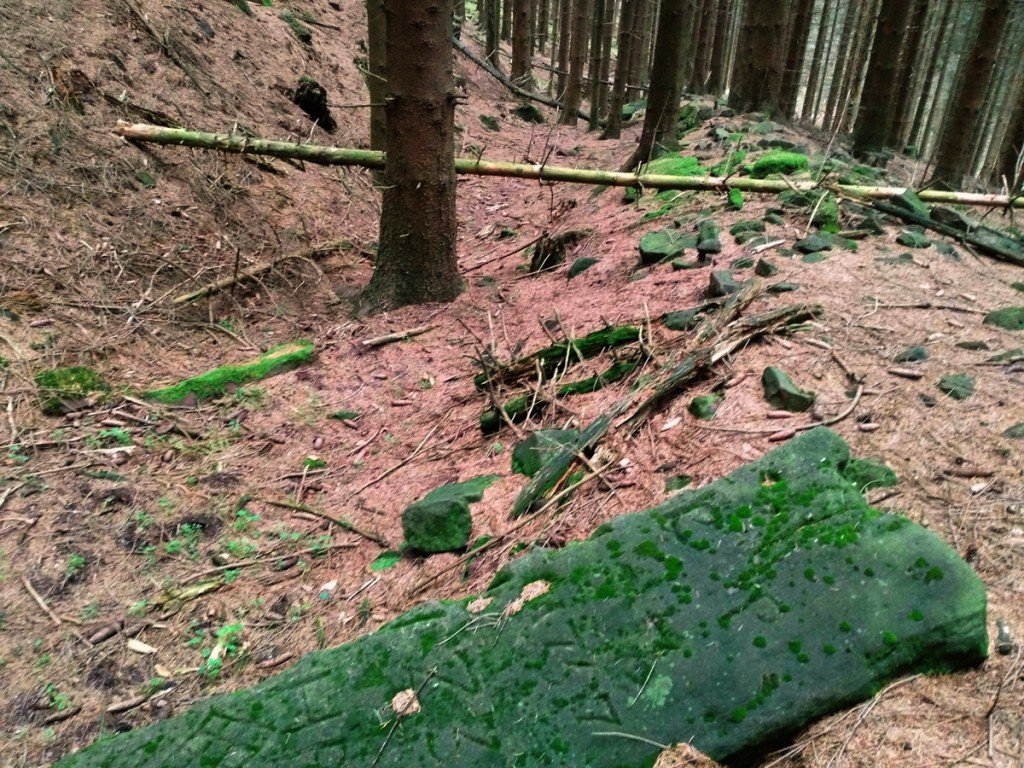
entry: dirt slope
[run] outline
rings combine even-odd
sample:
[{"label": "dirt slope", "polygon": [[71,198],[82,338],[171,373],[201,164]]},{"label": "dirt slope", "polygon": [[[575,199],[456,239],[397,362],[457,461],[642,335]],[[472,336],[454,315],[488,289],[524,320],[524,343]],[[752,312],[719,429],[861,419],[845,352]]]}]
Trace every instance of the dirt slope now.
[{"label": "dirt slope", "polygon": [[[818,395],[818,417],[833,419],[851,407],[849,370],[864,386],[852,411],[833,426],[859,455],[884,459],[902,479],[895,491],[868,497],[930,526],[971,561],[989,587],[991,614],[1024,636],[1024,483],[1020,442],[1001,433],[1024,418],[1020,367],[984,364],[987,357],[1022,345],[1020,334],[981,324],[986,311],[1021,302],[1019,269],[958,248],[960,261],[941,256],[933,247],[899,260],[898,227],[816,264],[766,251],[797,293],[757,297],[743,315],[797,302],[822,305],[821,316],[798,335],[768,337],[732,352],[695,387],[654,414],[635,435],[615,430],[602,449],[605,479],[515,533],[506,513],[522,482],[509,471],[512,430],[482,437],[476,422],[489,400],[471,381],[483,353],[501,360],[613,323],[649,323],[647,376],[678,359],[693,339],[659,326],[660,315],[704,302],[709,269],[637,268],[637,240],[674,218],[685,232],[704,208],[723,226],[761,216],[776,200],[753,200],[737,213],[716,195],[678,195],[662,217],[643,219],[666,201],[623,204],[621,191],[462,176],[459,186],[460,254],[467,290],[452,306],[417,307],[370,317],[351,316],[346,302],[369,278],[378,204],[371,174],[127,144],[109,132],[115,121],[166,119],[192,128],[365,147],[367,95],[358,68],[361,3],[293,7],[316,14],[311,48],[300,43],[274,8],[251,5],[252,18],[228,2],[196,4],[113,0],[37,3],[9,0],[0,9],[0,330],[8,444],[0,507],[0,724],[4,765],[40,766],[108,731],[137,726],[182,709],[200,697],[254,683],[312,648],[335,645],[372,630],[420,600],[479,592],[520,543],[556,546],[588,535],[603,519],[663,500],[667,479],[684,473],[700,484],[762,454],[781,425],[809,423],[810,415],[771,420],[759,389],[762,368],[777,364]],[[869,704],[813,726],[793,748],[764,765],[843,766],[1013,765],[1024,751],[1024,667],[1017,647],[970,674],[902,681]],[[126,391],[169,384],[300,336],[317,342],[317,362],[213,402],[170,409],[129,400],[105,407],[86,404],[64,419],[40,415],[31,377],[56,365],[89,365]],[[635,146],[637,126],[615,143],[566,127],[529,125],[508,114],[516,102],[487,75],[460,58],[467,99],[459,109],[460,155],[616,168]],[[439,484],[493,472],[504,476],[475,508],[474,536],[509,535],[465,569],[454,555],[404,558],[387,571],[370,569],[385,546],[324,520],[324,512],[398,547],[403,507]],[[598,264],[570,281],[564,269],[529,277],[523,250],[536,236],[588,229],[568,255],[598,258]],[[636,375],[614,387],[561,400],[525,425],[585,425],[630,390]],[[303,74],[327,86],[337,127],[331,135],[314,125],[288,98]],[[177,303],[173,299],[241,269],[277,259],[274,269],[208,299]],[[719,117],[690,135],[691,147],[710,167],[728,147],[706,138],[713,125],[742,133],[756,120]],[[691,397],[725,386],[726,401],[713,423],[697,422],[685,409]],[[809,212],[791,211],[768,231],[787,246],[807,234]],[[930,351],[912,379],[889,373],[896,355],[915,343]],[[976,379],[975,395],[961,402],[944,395],[935,383],[952,372]],[[406,341],[368,349],[363,340],[427,324],[431,330]],[[723,232],[722,269],[750,252]],[[784,130],[772,133],[822,151],[831,141]],[[892,181],[912,182],[924,169],[898,164]],[[608,355],[583,366],[589,375],[608,368]],[[500,132],[485,129],[479,115],[499,118]],[[354,421],[328,418],[341,409],[360,413]]]}]

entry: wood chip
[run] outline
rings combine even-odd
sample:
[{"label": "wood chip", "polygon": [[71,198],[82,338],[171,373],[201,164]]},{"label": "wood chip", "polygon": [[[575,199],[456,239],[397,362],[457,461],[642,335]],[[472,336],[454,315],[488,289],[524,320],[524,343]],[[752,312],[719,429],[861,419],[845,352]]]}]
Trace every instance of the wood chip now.
[{"label": "wood chip", "polygon": [[766,418],[774,420],[791,418],[793,414],[791,412],[783,410],[774,410],[766,413]]},{"label": "wood chip", "polygon": [[781,442],[789,439],[796,434],[796,430],[791,428],[783,430],[774,433],[768,437],[768,442]]},{"label": "wood chip", "polygon": [[880,426],[878,423],[870,422],[863,423],[859,423],[857,426],[859,431],[864,432],[873,432],[878,430]]},{"label": "wood chip", "polygon": [[924,377],[922,372],[904,368],[890,368],[886,371],[892,375],[913,380],[918,380]]},{"label": "wood chip", "polygon": [[158,649],[148,644],[134,638],[129,638],[126,643],[126,646],[128,650],[141,654],[150,655],[156,653]]},{"label": "wood chip", "polygon": [[681,417],[676,416],[667,420],[661,427],[659,430],[663,432],[668,431],[678,426],[682,421]]}]

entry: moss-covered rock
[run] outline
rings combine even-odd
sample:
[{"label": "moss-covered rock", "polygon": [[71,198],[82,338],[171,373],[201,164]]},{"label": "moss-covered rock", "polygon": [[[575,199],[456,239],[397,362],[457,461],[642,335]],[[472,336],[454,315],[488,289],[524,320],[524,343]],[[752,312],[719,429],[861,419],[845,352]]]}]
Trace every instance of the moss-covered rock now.
[{"label": "moss-covered rock", "polygon": [[58,416],[80,408],[84,405],[98,403],[110,393],[110,387],[93,369],[77,366],[51,369],[38,372],[35,377],[42,412],[47,415]]},{"label": "moss-covered rock", "polygon": [[790,175],[808,168],[808,159],[805,155],[781,150],[774,150],[768,152],[756,161],[750,168],[750,174],[752,178],[759,179],[778,174],[783,175]]},{"label": "moss-covered rock", "polygon": [[641,264],[646,266],[658,263],[682,255],[687,247],[692,248],[696,247],[697,241],[693,235],[686,235],[674,229],[661,229],[645,234],[638,244]]},{"label": "moss-covered rock", "polygon": [[720,395],[712,394],[694,397],[688,405],[688,410],[690,414],[699,419],[713,419],[718,409],[725,398]]},{"label": "moss-covered rock", "polygon": [[794,412],[806,411],[813,405],[815,398],[814,394],[798,388],[782,370],[774,366],[769,366],[763,371],[762,382],[765,398],[774,407]]},{"label": "moss-covered rock", "polygon": [[547,429],[533,432],[525,439],[517,444],[513,450],[511,464],[513,472],[521,474],[527,477],[532,477],[536,474],[551,455],[570,443],[579,435],[577,430]]},{"label": "moss-covered rock", "polygon": [[940,390],[951,397],[956,400],[965,400],[972,396],[974,392],[975,382],[974,378],[966,374],[953,374],[942,377],[937,384]]},{"label": "moss-covered rock", "polygon": [[196,377],[185,380],[172,386],[143,393],[146,398],[166,403],[177,403],[192,395],[201,400],[221,396],[229,385],[240,385],[292,369],[312,358],[314,350],[313,343],[305,340],[296,340],[273,348],[257,358],[238,364],[223,366]]},{"label": "moss-covered rock", "polygon": [[983,321],[984,324],[997,326],[1009,330],[1024,330],[1024,307],[1007,307],[987,313]]},{"label": "moss-covered rock", "polygon": [[[661,744],[687,742],[719,762],[749,763],[811,720],[870,697],[894,677],[917,672],[944,672],[979,663],[987,656],[986,599],[983,582],[941,538],[906,519],[870,509],[847,476],[849,449],[833,432],[816,428],[712,485],[680,493],[654,509],[617,518],[600,528],[589,540],[558,551],[537,550],[503,568],[480,599],[426,603],[369,635],[334,649],[307,654],[296,666],[250,689],[202,701],[179,716],[108,738],[59,762],[59,768],[153,768],[309,766],[588,766],[592,768],[646,768],[654,764]],[[397,696],[413,696],[417,707],[403,706]]]},{"label": "moss-covered rock", "polygon": [[468,481],[442,486],[431,491],[422,499],[406,508],[402,516],[402,525],[406,543],[412,548],[421,552],[431,553],[461,550],[468,544],[472,525],[472,519],[468,504],[481,500],[485,489],[499,477],[495,475],[473,478]]}]

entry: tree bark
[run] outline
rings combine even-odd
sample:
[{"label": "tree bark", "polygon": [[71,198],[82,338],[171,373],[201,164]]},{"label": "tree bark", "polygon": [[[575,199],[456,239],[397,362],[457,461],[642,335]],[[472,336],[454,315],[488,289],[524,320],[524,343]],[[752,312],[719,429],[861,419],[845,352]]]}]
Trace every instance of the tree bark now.
[{"label": "tree bark", "polygon": [[887,129],[895,102],[895,96],[898,89],[899,53],[911,11],[911,4],[905,0],[883,0],[879,19],[875,31],[864,88],[866,98],[862,99],[854,132],[854,153],[861,156],[883,150],[889,133]]},{"label": "tree bark", "polygon": [[454,123],[455,101],[453,73],[452,34],[453,0],[385,0],[389,67],[385,175],[378,254],[365,297],[372,306],[394,307],[417,303],[450,301],[458,295],[460,286],[456,247],[456,178],[454,162]]},{"label": "tree bark", "polygon": [[532,28],[530,10],[530,0],[509,0],[513,8],[512,57],[510,78],[513,82],[526,89],[532,89],[532,59],[530,49],[530,45],[532,37]]},{"label": "tree bark", "polygon": [[637,99],[642,95],[640,90],[636,87],[642,84],[648,34],[650,5],[657,0],[637,0],[636,16],[634,17],[632,32],[633,38],[625,81],[626,85],[625,97],[627,103]]},{"label": "tree bark", "polygon": [[605,0],[605,22],[602,29],[602,55],[599,70],[599,76],[603,84],[599,96],[599,103],[595,108],[592,104],[592,109],[602,116],[606,116],[608,112],[608,103],[610,94],[611,56],[612,44],[614,37],[617,6],[617,0]]},{"label": "tree bark", "polygon": [[486,0],[486,5],[482,8],[485,39],[485,55],[487,60],[496,70],[501,71],[499,35],[500,27],[500,0]]},{"label": "tree bark", "polygon": [[718,5],[710,70],[708,74],[707,91],[716,95],[723,94],[727,86],[729,67],[729,59],[728,55],[731,21],[731,14],[734,0],[718,0]]},{"label": "tree bark", "polygon": [[970,171],[972,142],[977,138],[977,125],[996,69],[999,44],[1008,23],[1013,4],[1004,0],[985,0],[979,30],[969,55],[967,66],[962,69],[951,110],[942,134],[942,140],[938,149],[933,181],[947,188],[957,188],[963,184]]},{"label": "tree bark", "polygon": [[694,53],[692,57],[693,66],[689,79],[684,81],[690,91],[701,94],[706,93],[709,78],[718,17],[718,5],[721,0],[703,0],[697,25],[695,40]]},{"label": "tree bark", "polygon": [[890,146],[902,148],[906,145],[913,116],[913,98],[915,79],[921,67],[922,43],[924,39],[925,26],[928,9],[928,0],[913,0],[911,17],[906,37],[894,105],[887,130],[886,143]]},{"label": "tree bark", "polygon": [[607,0],[592,0],[593,4],[591,37],[590,44],[590,60],[588,68],[588,73],[590,81],[590,96],[591,113],[589,126],[590,130],[597,130],[599,126],[601,93],[607,89],[600,75],[603,54],[604,30]]},{"label": "tree bark", "polygon": [[386,111],[385,107],[387,74],[386,22],[384,8],[384,0],[366,0],[366,6],[368,23],[367,36],[367,47],[368,51],[366,79],[371,104],[370,111],[370,149],[384,151],[386,144]]},{"label": "tree bark", "polygon": [[629,58],[634,39],[633,30],[639,0],[621,0],[618,43],[615,71],[615,77],[612,89],[605,129],[602,135],[602,139],[619,139],[621,134],[622,110],[625,103],[625,90]]},{"label": "tree bark", "polygon": [[696,12],[696,0],[671,0],[663,3],[659,17],[654,62],[646,112],[639,145],[630,159],[623,167],[622,171],[629,171],[656,156],[679,150],[678,121],[683,63],[689,50],[689,39],[684,33],[691,23]]},{"label": "tree bark", "polygon": [[582,97],[582,82],[586,59],[589,28],[588,22],[590,13],[591,0],[573,0],[573,15],[570,46],[569,74],[566,83],[565,95],[563,99],[564,109],[559,121],[561,124],[574,125],[578,119]]},{"label": "tree bark", "polygon": [[793,116],[799,92],[800,80],[811,23],[814,0],[797,0],[793,9],[793,14],[789,24],[787,48],[780,87],[779,106],[780,112],[786,119]]},{"label": "tree bark", "polygon": [[564,100],[567,85],[570,53],[570,47],[572,35],[572,6],[573,0],[560,0],[559,11],[557,45],[558,52],[557,71],[557,85],[555,98],[560,101]]},{"label": "tree bark", "polygon": [[785,9],[792,0],[782,3],[757,1],[745,3],[740,34],[741,46],[744,54],[738,58],[729,99],[730,106],[739,112],[762,111],[774,114],[779,113],[780,91],[784,61],[784,45],[779,45],[779,41],[785,39]]}]

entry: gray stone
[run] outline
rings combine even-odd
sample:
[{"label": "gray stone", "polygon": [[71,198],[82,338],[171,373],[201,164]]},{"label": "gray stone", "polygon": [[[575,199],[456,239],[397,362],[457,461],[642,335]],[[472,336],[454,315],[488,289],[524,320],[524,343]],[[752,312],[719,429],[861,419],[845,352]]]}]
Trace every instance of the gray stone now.
[{"label": "gray stone", "polygon": [[770,404],[777,408],[793,412],[807,411],[814,404],[815,394],[799,389],[782,370],[774,366],[765,368],[762,377],[762,382],[765,398]]}]

